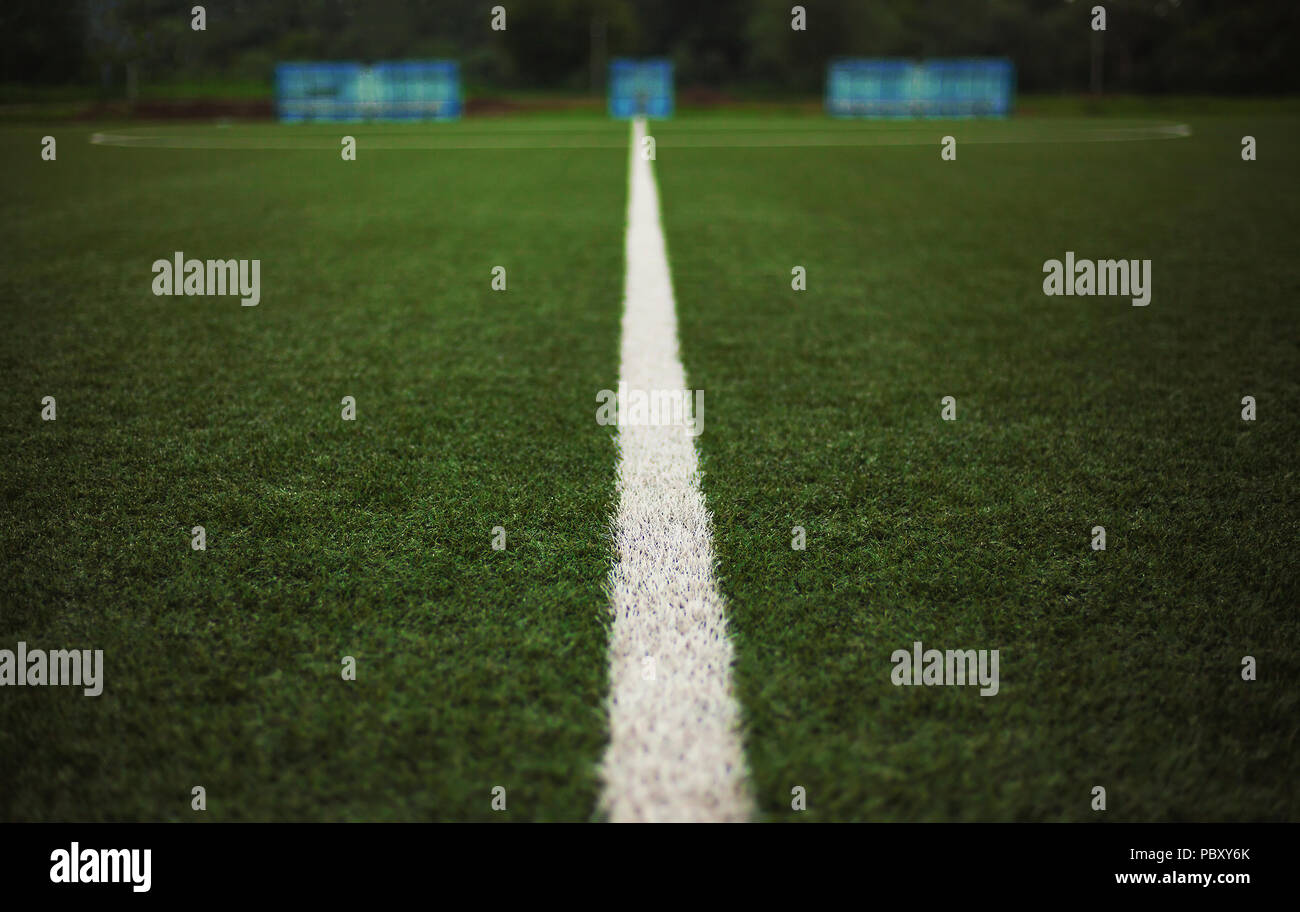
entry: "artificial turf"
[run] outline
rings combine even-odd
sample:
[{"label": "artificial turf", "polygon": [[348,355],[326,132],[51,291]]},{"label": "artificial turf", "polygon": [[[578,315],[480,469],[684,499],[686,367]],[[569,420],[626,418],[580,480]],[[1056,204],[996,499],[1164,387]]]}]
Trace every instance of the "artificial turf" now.
[{"label": "artificial turf", "polygon": [[[672,139],[687,123],[660,127],[657,164],[689,383],[705,391],[704,488],[715,521],[721,580],[737,637],[738,681],[759,808],[766,820],[1274,820],[1300,817],[1294,761],[1300,724],[1300,631],[1294,546],[1300,524],[1295,471],[1300,336],[1293,257],[1300,210],[1295,116],[1187,116],[1191,137],[1131,142],[1009,142],[1043,126],[1029,121],[877,124],[881,145],[861,148],[695,148]],[[1145,309],[1122,297],[1045,297],[1042,264],[1070,250],[1082,257],[1151,259],[1154,295]],[[1000,693],[983,698],[976,687],[894,687],[890,654],[919,640],[929,649],[1000,649]],[[890,145],[892,135],[929,129],[925,145]],[[1257,137],[1258,161],[1241,160],[1242,135]],[[957,160],[941,160],[939,137],[956,136]],[[1258,660],[1258,681],[1242,681],[1242,656]],[[1258,400],[1258,421],[1241,420],[1244,395]],[[791,268],[807,268],[807,291],[791,290]],[[1091,549],[1093,525],[1106,527],[1107,550]],[[943,396],[956,397],[957,420],[941,420]],[[806,788],[807,811],[791,810],[793,787]],[[1093,787],[1107,789],[1107,811],[1092,810]],[[792,527],[806,528],[806,551],[792,550]]]},{"label": "artificial turf", "polygon": [[[596,815],[596,766],[605,742],[605,583],[616,449],[594,418],[595,392],[616,380],[628,135],[622,126],[571,115],[410,128],[48,126],[0,130],[2,257],[0,647],[104,648],[105,694],[90,699],[72,688],[6,688],[0,695],[0,819],[589,819]],[[1298,366],[1292,254],[1299,215],[1293,114],[1160,111],[1193,135],[1119,142],[1137,121],[1102,117],[889,124],[689,115],[655,126],[658,178],[689,382],[704,390],[703,478],[733,627],[754,794],[763,819],[1297,819],[1297,577],[1288,556],[1300,524],[1293,467]],[[150,264],[173,253],[262,259],[262,301],[152,296]],[[1152,259],[1153,300],[1042,296],[1042,262],[1065,254]],[[893,687],[889,654],[919,638],[927,648],[999,648],[1002,689]],[[155,137],[127,147],[88,144],[96,130]],[[339,133],[358,134],[358,161],[339,159]],[[59,137],[57,162],[39,160],[44,133]],[[1257,136],[1259,161],[1240,160],[1241,135]],[[1259,420],[1240,421],[1241,396],[1257,397]],[[1259,681],[1241,681],[1241,656],[1258,658]],[[207,527],[208,551],[190,550],[191,526]],[[1105,815],[1089,809],[1094,785],[1109,790]],[[939,159],[943,134],[958,138],[957,161]],[[508,291],[491,291],[492,266],[507,267]],[[191,811],[192,786],[207,788],[208,812]],[[957,421],[940,420],[940,397],[957,398]],[[790,811],[792,787],[807,788],[808,811]],[[792,266],[808,269],[808,290],[790,290]],[[45,395],[57,397],[58,421],[39,420]],[[342,656],[358,658],[357,681],[341,680]],[[790,550],[794,525],[807,528],[807,551]],[[490,810],[495,785],[507,787],[507,811]],[[346,395],[357,397],[357,422],[339,418]],[[1096,524],[1107,527],[1107,551],[1089,548]],[[506,551],[490,549],[493,526],[507,529]]]},{"label": "artificial turf", "polygon": [[[594,390],[616,380],[626,162],[624,150],[369,151],[363,124],[336,130],[259,127],[262,136],[332,136],[326,150],[116,148],[89,144],[90,128],[6,129],[0,152],[9,187],[0,203],[1,402],[0,647],[104,649],[105,691],[93,699],[70,687],[6,687],[0,695],[0,819],[104,820],[586,819],[593,813],[606,687],[604,593],[615,452],[608,431],[594,423]],[[194,258],[260,258],[262,303],[245,309],[236,297],[154,297],[150,264],[179,250]],[[359,134],[358,160],[341,160],[338,133]],[[40,160],[40,135],[57,136],[57,161]],[[191,787],[207,789],[207,813],[191,810]],[[207,551],[192,551],[190,529],[206,527]],[[41,399],[56,397],[57,420],[41,421]],[[342,421],[342,397],[356,398],[356,422]],[[507,290],[491,289],[493,266],[506,267]],[[342,680],[342,657],[356,657],[356,681]],[[506,787],[506,811],[492,811],[492,788]],[[506,529],[506,550],[492,550],[493,527]]]}]

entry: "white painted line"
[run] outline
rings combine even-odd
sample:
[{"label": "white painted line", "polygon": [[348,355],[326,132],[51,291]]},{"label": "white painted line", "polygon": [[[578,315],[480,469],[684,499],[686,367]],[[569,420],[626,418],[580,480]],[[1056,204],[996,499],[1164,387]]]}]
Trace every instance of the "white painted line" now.
[{"label": "white painted line", "polygon": [[[732,676],[733,653],[714,570],[711,517],[701,492],[694,439],[683,424],[668,426],[620,426],[616,516],[613,523],[614,563],[608,582],[613,620],[610,641],[610,741],[602,766],[604,810],[612,821],[742,821],[752,813]],[[633,122],[626,245],[625,307],[622,324],[621,381],[631,391],[684,390],[687,382],[679,354],[675,305],[652,165],[641,156],[644,119]]]},{"label": "white painted line", "polygon": [[[793,130],[761,125],[742,129],[676,125],[660,138],[660,147],[681,149],[858,147],[934,145],[943,131],[957,128],[916,123],[878,128],[854,124],[821,126],[821,122],[809,121],[813,128]],[[454,151],[574,150],[621,147],[625,140],[615,133],[571,131],[526,131],[518,129],[459,131],[390,132],[368,126],[355,134],[366,150]],[[281,129],[274,126],[250,127],[246,133],[207,127],[182,128],[163,134],[131,132],[93,133],[90,144],[139,148],[237,150],[338,150],[338,135],[315,132],[302,133],[294,125]],[[978,132],[958,134],[962,144],[1063,144],[1157,140],[1189,137],[1192,131],[1187,124],[1152,123],[1135,126],[1014,121],[1004,125],[976,121]]]}]

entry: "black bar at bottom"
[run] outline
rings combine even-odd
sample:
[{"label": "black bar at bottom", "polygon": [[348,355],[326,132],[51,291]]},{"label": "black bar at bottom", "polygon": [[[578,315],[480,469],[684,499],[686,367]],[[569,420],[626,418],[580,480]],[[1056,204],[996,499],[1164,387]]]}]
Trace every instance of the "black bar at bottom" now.
[{"label": "black bar at bottom", "polygon": [[[1285,889],[1294,830],[1283,824],[935,824],[690,827],[604,827],[569,825],[557,829],[445,824],[10,824],[0,828],[0,896],[90,899],[106,896],[224,901],[271,894],[302,901],[374,900],[391,891],[433,891],[428,898],[453,899],[447,888],[462,885],[489,900],[519,890],[539,901],[556,892],[572,903],[631,892],[652,902],[674,896],[683,901],[707,884],[726,892],[823,890],[842,883],[873,902],[881,895],[936,895],[957,889],[962,895],[993,897],[1130,893],[1181,900],[1193,894],[1228,901]],[[146,891],[143,855],[100,850],[149,849]],[[79,861],[76,876],[70,870],[74,843]]]}]

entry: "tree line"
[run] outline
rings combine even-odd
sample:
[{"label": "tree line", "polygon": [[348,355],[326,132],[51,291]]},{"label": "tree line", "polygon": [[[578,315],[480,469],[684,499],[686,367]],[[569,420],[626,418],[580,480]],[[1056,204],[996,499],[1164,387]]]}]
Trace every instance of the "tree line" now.
[{"label": "tree line", "polygon": [[[790,0],[229,0],[205,3],[205,31],[192,30],[192,0],[6,0],[0,7],[0,28],[8,47],[0,59],[0,84],[120,86],[128,69],[155,83],[232,80],[269,82],[273,65],[282,60],[379,60],[441,57],[459,59],[468,89],[602,91],[606,61],[612,56],[665,56],[674,60],[679,87],[709,87],[737,93],[816,94],[822,90],[826,63],[837,56],[935,57],[1006,56],[1016,63],[1020,91],[1065,92],[1089,90],[1094,59],[1100,60],[1106,91],[1148,93],[1285,94],[1297,90],[1298,72],[1287,58],[1288,45],[1300,31],[1300,4],[1274,0],[803,0],[805,29],[796,31]],[[1106,8],[1107,30],[1100,36],[1090,28],[1096,4]],[[496,6],[504,8],[504,30],[489,27]]]}]

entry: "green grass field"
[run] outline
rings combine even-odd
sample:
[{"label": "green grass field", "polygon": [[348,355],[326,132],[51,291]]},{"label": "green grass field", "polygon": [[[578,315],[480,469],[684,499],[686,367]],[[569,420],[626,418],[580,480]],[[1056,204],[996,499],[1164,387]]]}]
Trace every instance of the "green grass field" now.
[{"label": "green grass field", "polygon": [[[593,418],[596,392],[617,382],[627,167],[626,126],[569,114],[410,127],[48,125],[0,129],[0,159],[11,188],[0,201],[3,520],[0,524],[0,647],[103,648],[105,694],[92,699],[69,687],[0,691],[0,820],[594,819],[605,730],[606,578],[616,447]],[[1296,454],[1300,332],[1292,254],[1300,220],[1295,113],[1214,111],[1029,118],[1005,122],[851,123],[814,116],[690,115],[654,127],[659,185],[689,383],[705,390],[704,481],[736,643],[738,684],[757,805],[764,820],[1244,820],[1300,818],[1294,759],[1300,730]],[[150,264],[174,253],[262,260],[262,303],[246,309],[233,297],[154,297]],[[919,639],[928,647],[1001,650],[1001,692],[891,686],[889,654]],[[1065,254],[1152,259],[1153,301],[1042,295],[1042,263]],[[339,159],[341,134],[358,136],[358,161]],[[1092,786],[1107,787],[1107,814],[1089,810]],[[43,134],[58,137],[57,162],[39,159]],[[958,160],[941,162],[938,139],[957,137]],[[488,809],[493,786],[508,788],[508,812]],[[1259,420],[1240,420],[1241,396],[1257,397]],[[1258,658],[1259,680],[1241,681],[1241,656]],[[208,790],[207,815],[189,809],[194,785]],[[791,787],[807,788],[808,811],[790,812]],[[1244,134],[1258,139],[1259,161],[1240,160]],[[208,551],[190,550],[193,525],[206,526]],[[340,680],[342,656],[357,657],[357,681]],[[940,420],[940,398],[957,398],[957,421]],[[1092,526],[1106,526],[1107,551],[1089,548]],[[45,395],[57,397],[58,421],[39,419]],[[508,291],[490,289],[494,265],[507,267]],[[340,399],[356,397],[357,421],[340,420]],[[790,549],[792,526],[807,528],[807,551]],[[790,290],[794,265],[807,268],[808,290]],[[491,550],[492,527],[506,528],[507,550]]]},{"label": "green grass field", "polygon": [[[684,151],[659,166],[688,371],[710,399],[711,426],[700,439],[738,647],[741,693],[752,727],[748,744],[762,810],[787,817],[792,785],[808,788],[808,819],[1089,820],[1091,786],[1107,787],[1111,820],[1295,819],[1300,631],[1293,547],[1300,524],[1295,469],[1300,334],[1292,256],[1299,219],[1295,120],[1188,119],[1194,135],[1174,141],[961,146],[953,163],[931,147]],[[962,688],[894,688],[887,656],[917,640],[936,648],[1001,648],[1003,691],[993,699]],[[1121,298],[1044,297],[1041,264],[1069,249],[1084,256],[1152,258],[1154,295],[1146,309]],[[1251,654],[1267,672],[1252,684],[1240,680],[1240,657]],[[1253,425],[1239,419],[1243,394],[1269,405]],[[1272,151],[1247,164],[1239,158],[1244,133]],[[808,291],[790,291],[790,268],[808,269]],[[940,399],[957,398],[958,421],[940,421]],[[791,527],[807,528],[807,552],[791,551]],[[1107,551],[1090,550],[1091,527],[1107,529]]]},{"label": "green grass field", "polygon": [[[591,385],[616,375],[622,256],[624,158],[615,152],[548,153],[486,161],[462,151],[431,163],[416,153],[365,154],[345,165],[336,153],[128,149],[88,145],[88,131],[63,132],[56,164],[31,156],[33,134],[6,133],[3,163],[16,180],[4,206],[4,457],[3,640],[93,645],[106,651],[106,693],[94,700],[60,688],[7,689],[0,707],[0,818],[191,819],[190,787],[207,788],[210,819],[487,819],[490,788],[508,786],[512,817],[584,818],[595,803],[592,764],[602,744],[605,677],[603,598],[613,445],[590,418]],[[153,297],[149,264],[179,248],[192,255],[262,259],[262,303],[244,309],[235,298]],[[49,394],[58,400],[57,422],[32,421],[30,404]],[[490,290],[492,265],[507,265],[508,291]],[[206,526],[208,551],[191,551],[189,528]],[[341,656],[357,657],[357,682],[341,681]],[[340,420],[343,395],[356,397],[357,422]],[[507,551],[491,551],[491,529],[507,529]]]}]

